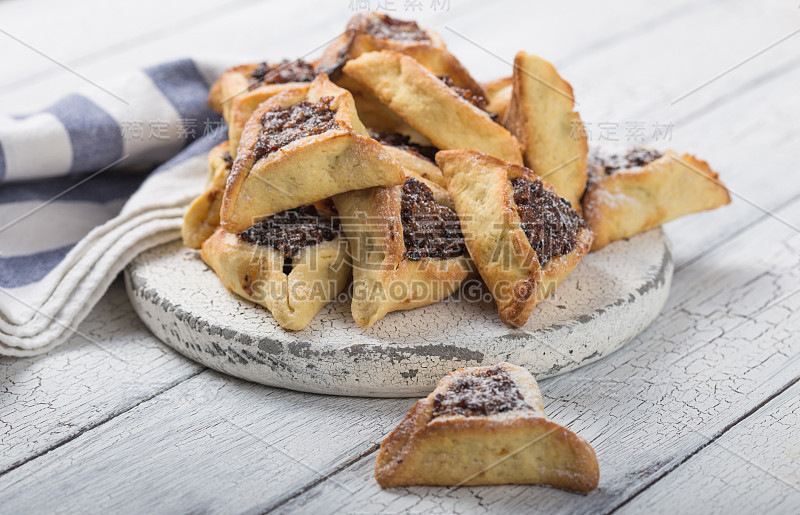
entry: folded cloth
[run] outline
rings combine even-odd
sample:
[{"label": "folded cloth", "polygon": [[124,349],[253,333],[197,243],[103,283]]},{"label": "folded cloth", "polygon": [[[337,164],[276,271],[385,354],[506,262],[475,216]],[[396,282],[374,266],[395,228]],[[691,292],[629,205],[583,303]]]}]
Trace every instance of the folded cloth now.
[{"label": "folded cloth", "polygon": [[206,102],[209,84],[225,66],[186,59],[159,65],[67,97],[42,112],[24,116],[0,117],[0,355],[26,356],[45,352],[65,341],[94,306],[120,271],[141,251],[179,237],[184,207],[202,190],[207,167],[205,153],[226,138],[227,129],[220,116],[208,109]]}]

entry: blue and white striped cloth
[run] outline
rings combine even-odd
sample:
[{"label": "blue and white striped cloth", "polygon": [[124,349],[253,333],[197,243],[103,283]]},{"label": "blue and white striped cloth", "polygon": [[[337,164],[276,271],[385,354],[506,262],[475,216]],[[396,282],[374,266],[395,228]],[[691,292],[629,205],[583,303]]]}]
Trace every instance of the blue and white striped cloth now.
[{"label": "blue and white striped cloth", "polygon": [[209,84],[225,66],[184,59],[146,69],[64,98],[42,112],[28,115],[0,117],[0,354],[22,356],[45,352],[67,339],[125,265],[142,250],[178,237],[185,205],[202,190],[207,167],[205,153],[226,138],[227,130],[219,115],[209,110],[206,103]]}]

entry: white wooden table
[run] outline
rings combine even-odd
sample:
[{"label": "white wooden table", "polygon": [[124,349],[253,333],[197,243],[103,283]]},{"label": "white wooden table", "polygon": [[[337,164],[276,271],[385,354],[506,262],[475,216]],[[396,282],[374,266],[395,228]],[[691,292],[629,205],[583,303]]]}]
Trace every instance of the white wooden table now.
[{"label": "white wooden table", "polygon": [[[654,324],[622,350],[586,368],[540,383],[550,417],[586,437],[597,451],[601,472],[600,487],[587,497],[541,487],[417,488],[380,491],[371,473],[378,444],[415,401],[324,397],[268,388],[225,377],[185,359],[158,342],[136,318],[118,281],[79,329],[83,333],[44,357],[0,360],[0,513],[99,511],[146,512],[376,512],[556,512],[800,512],[800,184],[800,5],[796,2],[699,1],[641,2],[488,2],[480,0],[421,2],[422,12],[404,11],[416,2],[390,1],[398,17],[415,17],[442,33],[451,48],[481,80],[508,74],[514,52],[523,48],[552,60],[573,86],[592,139],[626,139],[628,127],[645,126],[650,135],[661,126],[655,145],[698,153],[719,171],[735,197],[731,206],[668,224],[676,255],[676,271],[669,303]],[[0,3],[0,113],[32,112],[84,82],[37,51],[94,80],[133,67],[181,56],[237,55],[249,60],[306,54],[337,34],[361,2],[204,0],[140,0],[136,2],[13,0]]]}]

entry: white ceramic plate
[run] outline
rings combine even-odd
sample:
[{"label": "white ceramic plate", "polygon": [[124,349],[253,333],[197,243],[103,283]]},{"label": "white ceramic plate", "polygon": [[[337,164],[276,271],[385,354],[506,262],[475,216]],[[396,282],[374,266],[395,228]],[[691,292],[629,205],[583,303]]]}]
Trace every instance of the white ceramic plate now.
[{"label": "white ceramic plate", "polygon": [[535,309],[528,323],[518,330],[502,325],[496,311],[484,288],[466,288],[448,300],[419,309],[391,313],[369,329],[359,328],[352,319],[347,302],[334,302],[323,308],[307,329],[292,333],[279,327],[267,310],[227,292],[213,272],[201,260],[198,253],[175,242],[157,247],[136,257],[124,274],[130,299],[139,316],[158,338],[188,357],[221,372],[263,384],[316,393],[359,396],[399,397],[427,395],[441,377],[457,368],[506,361],[525,367],[540,379],[572,370],[615,351],[648,326],[661,310],[668,295],[674,266],[669,241],[659,228],[588,255],[555,293]]}]

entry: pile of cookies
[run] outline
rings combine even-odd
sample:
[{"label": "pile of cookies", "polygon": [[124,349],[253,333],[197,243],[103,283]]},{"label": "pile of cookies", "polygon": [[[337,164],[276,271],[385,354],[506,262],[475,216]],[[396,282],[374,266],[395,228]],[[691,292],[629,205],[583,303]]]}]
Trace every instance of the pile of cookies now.
[{"label": "pile of cookies", "polygon": [[210,152],[208,186],[187,211],[182,236],[187,247],[197,248],[228,289],[267,308],[282,327],[296,331],[307,326],[319,310],[352,283],[352,315],[359,325],[367,328],[392,311],[428,305],[452,295],[471,274],[478,273],[495,299],[501,320],[510,327],[524,326],[534,308],[574,269],[585,254],[688,213],[715,208],[731,201],[727,191],[707,164],[690,155],[639,147],[620,151],[589,150],[570,86],[547,61],[523,51],[516,55],[512,77],[480,85],[432,31],[379,13],[355,15],[344,33],[314,61],[299,60],[240,65],[225,72],[213,86],[208,101],[228,122],[229,140]]}]

